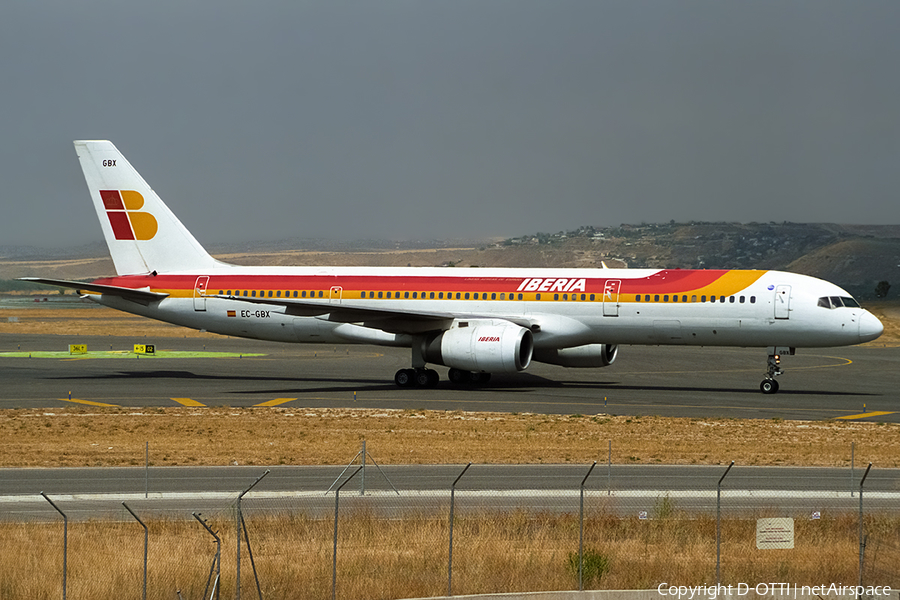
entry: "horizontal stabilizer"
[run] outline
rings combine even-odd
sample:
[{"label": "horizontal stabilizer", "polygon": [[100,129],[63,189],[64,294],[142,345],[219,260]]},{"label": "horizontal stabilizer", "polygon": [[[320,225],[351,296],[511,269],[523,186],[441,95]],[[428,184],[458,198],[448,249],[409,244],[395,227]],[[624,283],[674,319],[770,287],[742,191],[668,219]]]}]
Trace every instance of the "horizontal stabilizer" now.
[{"label": "horizontal stabilizer", "polygon": [[106,295],[122,297],[124,299],[144,305],[161,300],[169,296],[163,293],[152,292],[148,290],[127,288],[116,286],[103,285],[73,281],[30,277],[26,277],[19,280],[68,288]]}]

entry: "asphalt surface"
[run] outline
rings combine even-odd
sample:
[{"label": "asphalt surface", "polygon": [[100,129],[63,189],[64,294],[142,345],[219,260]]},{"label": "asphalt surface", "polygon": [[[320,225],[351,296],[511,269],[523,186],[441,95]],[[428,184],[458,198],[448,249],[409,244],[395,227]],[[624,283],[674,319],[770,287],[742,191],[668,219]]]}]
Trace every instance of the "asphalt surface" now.
[{"label": "asphalt surface", "polygon": [[[271,467],[267,475],[262,467],[179,467],[149,468],[0,469],[0,519],[50,519],[59,517],[54,508],[39,494],[43,492],[72,519],[107,517],[129,519],[121,502],[144,514],[189,518],[191,513],[226,514],[235,504],[241,491],[254,487],[243,499],[243,507],[250,512],[301,512],[324,518],[333,513],[334,493],[325,493],[345,482],[340,502],[348,510],[358,509],[387,515],[420,512],[442,514],[449,506],[450,486],[463,471],[464,465],[390,465],[379,470],[369,463],[365,472],[347,481],[357,467],[315,466]],[[664,496],[678,509],[693,512],[715,511],[717,485],[727,470],[720,466],[634,466],[597,464],[589,474],[590,465],[472,465],[456,484],[457,510],[525,510],[575,513],[578,509],[580,484],[584,481],[588,506],[633,516],[652,515]],[[818,511],[851,512],[859,509],[859,486],[863,470],[827,468],[737,467],[731,469],[722,481],[723,511],[736,514],[768,509],[788,514],[811,514]],[[873,469],[866,478],[864,490],[866,510],[895,512],[900,502],[900,469]]]},{"label": "asphalt surface", "polygon": [[[0,408],[56,408],[79,402],[131,407],[176,406],[186,400],[194,406],[250,406],[261,405],[490,411],[559,414],[595,414],[819,420],[845,417],[886,422],[900,422],[900,348],[870,346],[804,350],[782,359],[785,374],[779,378],[781,390],[775,395],[763,395],[757,390],[766,366],[764,349],[621,346],[617,362],[605,369],[569,369],[533,363],[524,374],[496,375],[485,388],[453,387],[446,379],[446,369],[438,367],[443,381],[434,389],[398,389],[393,382],[394,371],[409,366],[409,350],[376,347],[284,344],[229,338],[146,338],[1,334],[0,339]],[[237,358],[92,358],[91,351],[132,349],[134,344],[155,344],[159,350],[260,353],[266,356]],[[66,351],[69,344],[87,344],[89,353],[86,357],[42,358],[9,358],[2,352]]]}]

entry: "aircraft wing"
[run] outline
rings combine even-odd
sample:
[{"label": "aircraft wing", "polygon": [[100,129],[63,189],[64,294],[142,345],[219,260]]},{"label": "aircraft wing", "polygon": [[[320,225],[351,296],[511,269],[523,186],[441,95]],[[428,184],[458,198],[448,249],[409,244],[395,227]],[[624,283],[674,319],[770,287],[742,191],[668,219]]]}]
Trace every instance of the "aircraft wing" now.
[{"label": "aircraft wing", "polygon": [[77,290],[85,290],[89,292],[121,297],[124,299],[144,305],[149,305],[149,303],[161,300],[169,296],[169,294],[152,292],[147,289],[137,289],[73,281],[30,277],[25,277],[18,280],[69,288]]},{"label": "aircraft wing", "polygon": [[264,298],[228,295],[215,295],[214,297],[235,300],[264,305],[284,307],[287,315],[317,317],[327,321],[347,323],[361,323],[367,327],[394,333],[404,333],[411,334],[448,329],[453,321],[459,319],[497,319],[509,321],[529,329],[536,325],[535,321],[519,316],[441,311],[423,311],[380,308],[352,303],[343,300],[339,303],[329,303],[326,298],[321,301],[284,298]]}]

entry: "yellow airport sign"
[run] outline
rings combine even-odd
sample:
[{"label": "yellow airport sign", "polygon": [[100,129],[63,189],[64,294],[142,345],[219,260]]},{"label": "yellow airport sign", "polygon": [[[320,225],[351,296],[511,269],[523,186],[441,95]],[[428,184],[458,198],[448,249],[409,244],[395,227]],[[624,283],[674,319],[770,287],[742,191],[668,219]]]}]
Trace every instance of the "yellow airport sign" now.
[{"label": "yellow airport sign", "polygon": [[149,344],[134,344],[134,353],[139,354],[144,354],[151,355],[155,354],[155,345]]},{"label": "yellow airport sign", "polygon": [[87,344],[70,344],[69,347],[69,354],[72,355],[83,354],[87,354]]}]

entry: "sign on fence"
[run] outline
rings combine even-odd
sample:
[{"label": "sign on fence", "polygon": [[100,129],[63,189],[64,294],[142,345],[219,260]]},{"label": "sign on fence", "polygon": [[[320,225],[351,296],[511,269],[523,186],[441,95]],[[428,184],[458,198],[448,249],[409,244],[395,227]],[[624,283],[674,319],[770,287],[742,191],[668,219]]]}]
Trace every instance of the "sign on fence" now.
[{"label": "sign on fence", "polygon": [[756,547],[759,549],[794,549],[794,520],[791,518],[762,518],[757,520],[756,539]]}]

